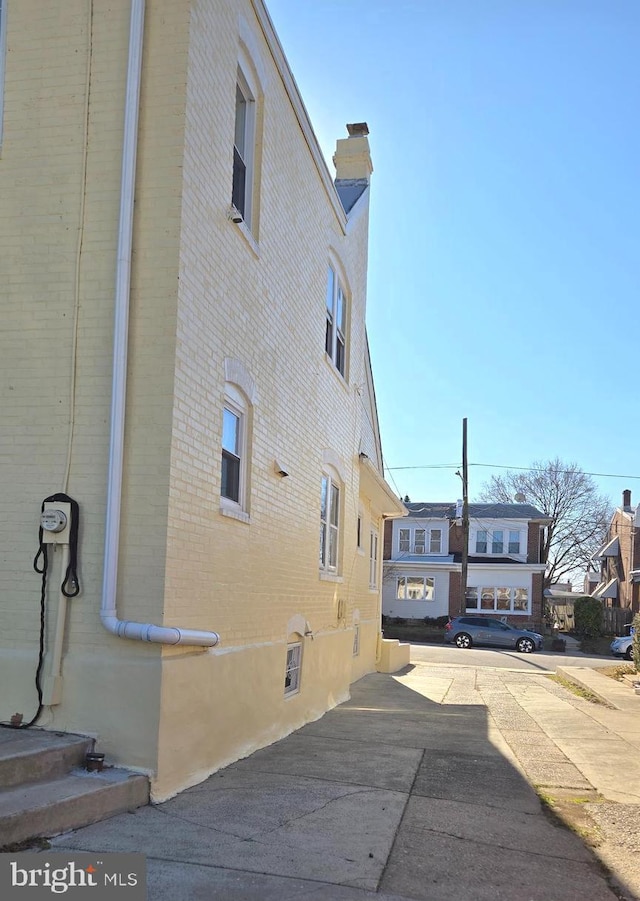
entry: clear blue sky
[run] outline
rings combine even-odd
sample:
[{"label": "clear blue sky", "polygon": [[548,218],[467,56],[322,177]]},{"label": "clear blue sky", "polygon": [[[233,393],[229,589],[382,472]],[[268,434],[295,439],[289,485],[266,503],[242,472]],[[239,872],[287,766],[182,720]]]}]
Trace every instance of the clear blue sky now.
[{"label": "clear blue sky", "polygon": [[[559,456],[589,472],[640,476],[640,372],[637,343],[640,332],[640,0],[266,0],[329,166],[337,138],[346,136],[345,122],[368,121],[373,164],[367,317],[385,461],[390,468],[455,464],[454,469],[392,469],[387,479],[412,500],[445,501],[459,497],[462,418],[468,417],[469,462],[518,466]],[[632,489],[632,502],[640,500],[640,479],[596,478],[601,491],[619,505],[623,488]],[[471,498],[496,469],[469,466]]]}]

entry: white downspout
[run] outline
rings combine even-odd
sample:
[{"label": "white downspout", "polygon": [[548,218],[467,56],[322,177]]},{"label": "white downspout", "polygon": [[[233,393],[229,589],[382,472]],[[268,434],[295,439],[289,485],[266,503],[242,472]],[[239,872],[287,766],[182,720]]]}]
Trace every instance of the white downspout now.
[{"label": "white downspout", "polygon": [[121,620],[117,616],[116,602],[123,467],[130,279],[138,122],[144,24],[145,0],[131,0],[131,11],[128,66],[125,105],[119,227],[118,238],[115,297],[115,316],[109,458],[101,620],[104,627],[117,637],[174,645],[178,644],[211,647],[218,643],[220,637],[216,632],[166,627]]}]

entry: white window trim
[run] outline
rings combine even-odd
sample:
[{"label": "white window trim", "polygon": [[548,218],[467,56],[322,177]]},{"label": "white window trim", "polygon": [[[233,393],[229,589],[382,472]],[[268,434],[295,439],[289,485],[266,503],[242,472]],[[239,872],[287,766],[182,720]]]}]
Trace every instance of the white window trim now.
[{"label": "white window trim", "polygon": [[[325,290],[325,357],[331,364],[333,370],[346,382],[348,377],[349,351],[349,334],[350,308],[349,295],[339,268],[333,261],[329,261],[327,269],[327,284]],[[338,328],[337,323],[338,296],[342,292],[344,325],[342,333]],[[343,372],[338,365],[338,337],[339,331],[343,339],[343,350],[344,358]],[[333,273],[332,306],[330,311],[327,302],[329,272]],[[331,349],[327,350],[326,330],[330,312],[331,315]]]},{"label": "white window trim", "polygon": [[371,527],[370,532],[369,574],[369,586],[370,590],[377,590],[379,582],[379,533],[377,529]]},{"label": "white window trim", "polygon": [[[247,74],[248,70],[239,63],[237,72],[236,85],[236,93],[239,89],[245,102],[244,137],[244,152],[241,158],[244,166],[244,210],[236,209],[242,217],[241,221],[251,232],[253,220],[253,193],[255,178],[256,111],[256,93]],[[235,121],[237,114],[237,101],[234,105],[234,151],[236,150],[235,137]]]},{"label": "white window trim", "polygon": [[[284,694],[285,698],[291,697],[300,693],[301,687],[302,661],[302,641],[288,643],[286,647],[285,676],[285,681]],[[295,678],[288,687],[287,685],[287,679],[290,673],[295,673]],[[290,667],[289,653],[292,652],[292,660],[295,665]]]},{"label": "white window trim", "polygon": [[[465,609],[467,613],[478,615],[488,615],[492,613],[496,613],[501,615],[522,616],[531,616],[532,604],[532,589],[527,586],[512,586],[495,584],[486,586],[469,585],[466,592],[476,591],[477,607],[468,607],[465,599]],[[510,593],[510,609],[498,608],[497,603],[497,591],[501,588],[508,588]],[[514,606],[515,602],[515,595],[516,591],[527,591],[527,606],[525,610],[520,609],[516,610]],[[482,608],[482,592],[487,592],[492,589],[494,596],[494,604],[493,608]]]},{"label": "white window trim", "polygon": [[[403,526],[398,528],[397,537],[397,551],[398,555],[402,555],[409,554],[422,557],[433,555],[441,556],[444,552],[445,531],[442,526],[433,527],[425,526]],[[439,550],[431,550],[432,536],[434,532],[439,532]],[[424,533],[424,540],[417,544],[416,537],[416,533]],[[401,541],[408,542],[408,548],[401,548]],[[408,537],[403,537],[404,532]]]},{"label": "white window trim", "polygon": [[[337,476],[336,472],[325,470],[321,476],[321,497],[322,495],[322,483],[327,480],[327,499],[326,520],[322,520],[322,508],[320,512],[320,519],[321,529],[325,528],[324,559],[319,558],[319,568],[321,577],[341,577],[341,554],[343,523],[343,483]],[[332,486],[338,490],[337,526],[331,525],[332,503]],[[336,562],[334,567],[330,562],[330,536],[332,528],[336,530]]]},{"label": "white window trim", "polygon": [[[221,513],[246,522],[249,521],[248,499],[249,493],[248,479],[249,463],[249,404],[240,391],[234,385],[226,384],[223,407],[238,417],[239,421],[239,438],[238,442],[239,458],[239,494],[238,501],[223,495],[221,485],[220,502]],[[221,462],[222,467],[222,447],[221,450]]]},{"label": "white window trim", "polygon": [[[412,603],[433,603],[436,599],[436,582],[435,575],[418,575],[414,573],[406,573],[396,576],[396,601]],[[423,584],[423,589],[426,595],[429,587],[432,589],[431,597],[413,598],[406,596],[406,583],[408,579],[420,580]],[[400,591],[400,582],[402,579],[405,583],[405,596],[401,596]],[[432,582],[432,586],[427,584]]]},{"label": "white window trim", "polygon": [[[477,529],[470,544],[470,549],[471,553],[489,557],[494,556],[516,556],[520,557],[526,555],[526,550],[523,550],[522,530],[504,527],[500,528],[492,527],[493,528]],[[495,533],[502,533],[502,550],[493,550]],[[518,551],[510,550],[510,536],[514,534],[518,534]],[[478,550],[478,537],[481,533],[486,539],[486,550]]]}]

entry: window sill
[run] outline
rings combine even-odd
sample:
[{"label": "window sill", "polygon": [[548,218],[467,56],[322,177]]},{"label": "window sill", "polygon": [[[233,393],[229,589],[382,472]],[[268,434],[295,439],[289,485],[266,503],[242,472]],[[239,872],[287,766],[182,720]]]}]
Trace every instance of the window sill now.
[{"label": "window sill", "polygon": [[342,583],[345,579],[340,575],[336,574],[322,571],[320,571],[319,576],[320,580],[325,581],[337,583]]},{"label": "window sill", "polygon": [[342,386],[345,391],[349,392],[349,386],[347,381],[345,377],[339,370],[332,359],[325,350],[324,355],[326,364],[330,368],[334,375]]},{"label": "window sill", "polygon": [[219,511],[221,515],[249,524],[252,523],[249,514],[244,511],[221,505]]},{"label": "window sill", "polygon": [[242,219],[241,221],[233,223],[242,236],[257,259],[260,259],[260,249],[258,243],[250,229]]}]

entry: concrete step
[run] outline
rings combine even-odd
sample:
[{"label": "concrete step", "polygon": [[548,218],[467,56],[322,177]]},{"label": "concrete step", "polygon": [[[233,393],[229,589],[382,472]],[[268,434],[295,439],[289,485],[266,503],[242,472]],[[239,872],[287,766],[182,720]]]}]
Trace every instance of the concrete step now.
[{"label": "concrete step", "polygon": [[149,802],[149,782],[146,776],[132,774],[122,769],[107,767],[101,772],[89,772],[77,769],[62,777],[10,787],[0,791],[0,849],[37,837],[48,837],[90,824],[120,813],[145,805]]},{"label": "concrete step", "polygon": [[26,783],[53,779],[69,772],[74,767],[82,765],[87,752],[92,749],[93,740],[85,736],[31,729],[0,729],[0,788],[6,788]]}]

